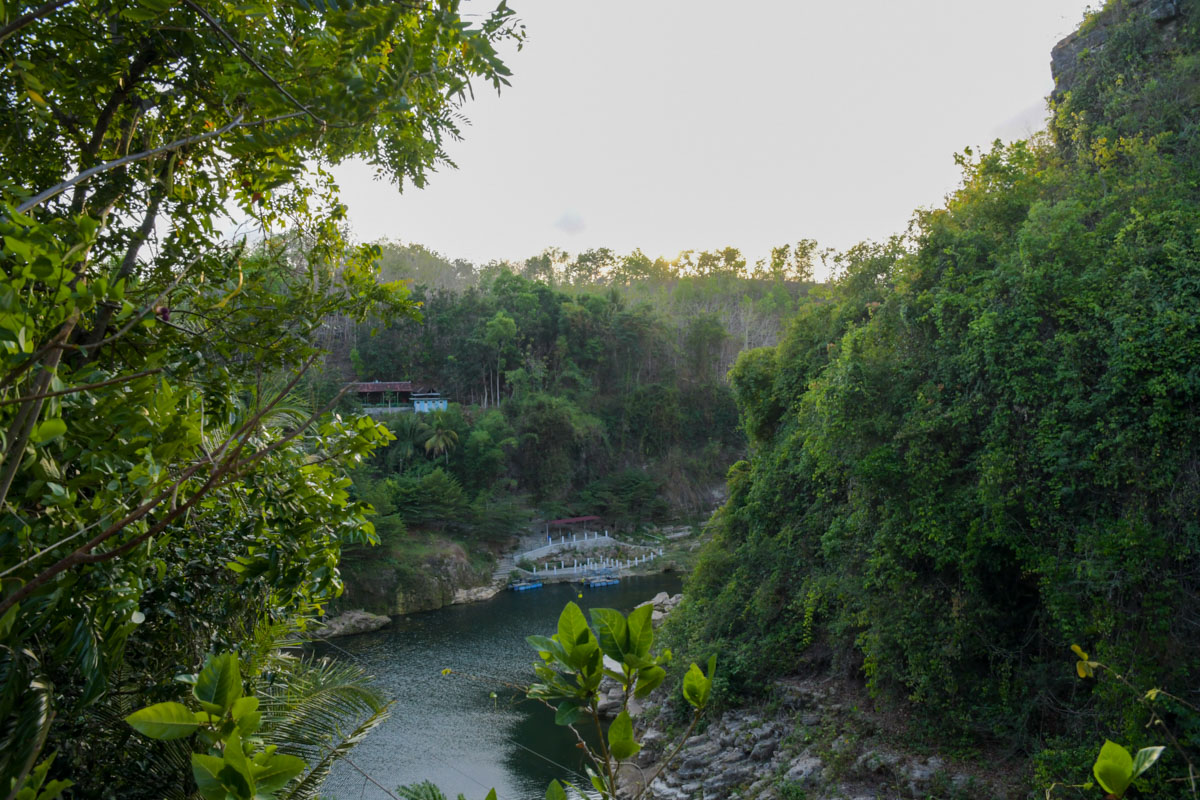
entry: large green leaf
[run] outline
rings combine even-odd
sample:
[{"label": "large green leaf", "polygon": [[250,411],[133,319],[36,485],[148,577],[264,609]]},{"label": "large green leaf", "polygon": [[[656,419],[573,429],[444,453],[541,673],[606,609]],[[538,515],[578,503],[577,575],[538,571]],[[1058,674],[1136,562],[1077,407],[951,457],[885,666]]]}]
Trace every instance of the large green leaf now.
[{"label": "large green leaf", "polygon": [[631,717],[626,710],[622,710],[610,726],[608,732],[608,744],[611,755],[618,760],[626,760],[640,751],[641,747],[634,739],[633,734]]},{"label": "large green leaf", "polygon": [[1119,798],[1123,796],[1133,778],[1133,759],[1129,752],[1122,746],[1111,741],[1106,740],[1093,767],[1093,773],[1101,787],[1109,794]]},{"label": "large green leaf", "polygon": [[652,620],[653,606],[647,602],[630,613],[627,620],[629,644],[630,651],[634,654],[643,658],[648,658],[654,637]]},{"label": "large green leaf", "polygon": [[652,666],[638,670],[635,696],[639,699],[644,699],[660,685],[661,685],[666,676],[666,672],[662,667],[656,666]]},{"label": "large green leaf", "polygon": [[219,757],[202,754],[193,754],[191,758],[193,777],[202,796],[207,800],[226,800],[226,790],[221,781],[220,774],[225,762]]},{"label": "large green leaf", "polygon": [[127,723],[144,735],[157,740],[171,740],[187,737],[197,730],[199,726],[195,719],[194,713],[185,706],[176,702],[163,702],[143,708],[125,717]]},{"label": "large green leaf", "polygon": [[1164,746],[1155,746],[1140,749],[1135,756],[1132,771],[1132,779],[1136,779],[1144,772],[1152,766],[1158,760],[1165,748]]},{"label": "large green leaf", "polygon": [[221,772],[221,776],[227,787],[235,789],[239,797],[243,797],[247,800],[254,797],[255,793],[256,783],[251,763],[244,753],[240,734],[236,728],[226,737],[223,754],[225,765]]},{"label": "large green leaf", "polygon": [[546,653],[553,659],[563,664],[568,662],[566,652],[560,642],[550,637],[534,635],[526,637],[526,641],[535,649],[542,653]]},{"label": "large green leaf", "polygon": [[268,757],[265,764],[252,766],[253,775],[259,794],[271,794],[283,788],[294,778],[304,772],[307,767],[306,763],[299,757],[275,753]]},{"label": "large green leaf", "polygon": [[51,418],[45,420],[37,425],[32,432],[29,439],[34,443],[39,444],[50,441],[66,433],[67,429],[66,423],[60,418]]},{"label": "large green leaf", "polygon": [[711,689],[711,682],[703,673],[698,666],[692,663],[685,675],[682,688],[684,697],[687,702],[697,709],[703,709],[706,705]]},{"label": "large green leaf", "polygon": [[579,651],[580,647],[586,644],[592,635],[582,611],[574,602],[569,602],[564,608],[559,617],[557,628],[558,640],[565,652],[570,663],[577,666],[580,659]]},{"label": "large green leaf", "polygon": [[241,675],[236,655],[232,653],[225,653],[210,658],[199,675],[193,690],[193,695],[205,710],[222,717],[230,711],[233,705],[242,695]]},{"label": "large green leaf", "polygon": [[621,663],[625,662],[629,649],[629,630],[625,618],[620,612],[613,609],[597,608],[591,610],[591,615],[602,652],[609,657]]},{"label": "large green leaf", "polygon": [[576,722],[584,716],[584,710],[578,702],[571,700],[564,700],[558,705],[555,716],[555,723],[561,726],[571,725]]}]

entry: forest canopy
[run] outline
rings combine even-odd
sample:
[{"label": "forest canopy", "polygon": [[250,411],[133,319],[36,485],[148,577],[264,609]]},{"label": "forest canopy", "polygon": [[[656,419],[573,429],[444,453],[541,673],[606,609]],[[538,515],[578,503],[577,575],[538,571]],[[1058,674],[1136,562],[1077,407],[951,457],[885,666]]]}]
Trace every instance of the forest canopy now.
[{"label": "forest canopy", "polygon": [[[1091,759],[1076,743],[1120,736],[1140,747],[1162,734],[1141,729],[1138,700],[1116,682],[1082,685],[1070,666],[1073,643],[1119,669],[1133,686],[1169,686],[1196,705],[1195,666],[1200,658],[1200,369],[1200,138],[1196,129],[1200,8],[1186,3],[1169,37],[1145,8],[1113,2],[1107,10],[1105,47],[1089,54],[1073,85],[1054,99],[1049,132],[961,157],[963,181],[944,208],[917,213],[911,238],[853,248],[842,256],[830,303],[803,307],[778,346],[743,353],[730,375],[753,455],[729,471],[730,500],[717,516],[719,532],[694,577],[676,635],[702,652],[714,645],[721,653],[729,692],[754,694],[776,677],[825,659],[863,676],[878,699],[910,703],[940,736],[1002,742],[1083,773]],[[1188,774],[1179,761],[1163,771]]]},{"label": "forest canopy", "polygon": [[[294,389],[320,353],[313,334],[324,319],[415,314],[404,286],[377,280],[377,247],[351,245],[341,233],[345,213],[327,167],[353,155],[399,186],[420,185],[447,160],[446,142],[457,136],[474,83],[498,89],[508,81],[495,46],[523,32],[505,5],[466,22],[454,2],[378,3],[57,0],[46,4],[0,4],[0,269],[0,505],[0,638],[0,787],[7,795],[46,753],[57,752],[53,773],[71,777],[88,797],[186,794],[192,775],[178,748],[134,739],[121,718],[136,700],[183,696],[175,675],[195,673],[206,654],[239,650],[253,685],[281,635],[338,594],[340,545],[373,537],[365,506],[350,499],[344,470],[391,436],[368,418],[332,419],[299,400]],[[231,213],[251,221],[261,244],[224,237]]]}]

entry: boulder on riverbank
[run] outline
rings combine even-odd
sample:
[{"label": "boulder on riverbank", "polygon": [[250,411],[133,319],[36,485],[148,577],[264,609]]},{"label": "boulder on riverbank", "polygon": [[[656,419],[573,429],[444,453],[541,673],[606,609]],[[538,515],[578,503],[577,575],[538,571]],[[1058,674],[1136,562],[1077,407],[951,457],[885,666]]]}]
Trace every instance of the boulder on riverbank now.
[{"label": "boulder on riverbank", "polygon": [[337,615],[323,621],[312,632],[315,637],[324,638],[332,638],[376,631],[390,624],[390,617],[371,613],[360,609],[353,609]]}]

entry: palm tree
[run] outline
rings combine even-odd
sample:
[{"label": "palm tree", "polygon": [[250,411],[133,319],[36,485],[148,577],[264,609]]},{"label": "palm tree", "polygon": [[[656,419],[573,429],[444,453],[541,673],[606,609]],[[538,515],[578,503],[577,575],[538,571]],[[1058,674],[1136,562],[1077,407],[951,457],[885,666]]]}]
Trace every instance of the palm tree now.
[{"label": "palm tree", "polygon": [[431,431],[428,425],[415,413],[407,413],[388,420],[388,427],[396,437],[396,441],[389,446],[386,457],[389,466],[397,472],[402,472],[405,464],[419,445],[425,445],[429,438]]},{"label": "palm tree", "polygon": [[439,411],[433,413],[433,423],[430,434],[424,445],[426,452],[435,456],[445,454],[448,464],[448,454],[458,443],[458,433],[450,427],[450,423],[445,414]]}]

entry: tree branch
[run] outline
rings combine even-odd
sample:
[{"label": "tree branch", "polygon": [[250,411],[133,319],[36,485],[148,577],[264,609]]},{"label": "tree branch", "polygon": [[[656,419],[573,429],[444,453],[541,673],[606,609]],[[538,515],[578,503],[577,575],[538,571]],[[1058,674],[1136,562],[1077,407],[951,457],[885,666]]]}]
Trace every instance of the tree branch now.
[{"label": "tree branch", "polygon": [[243,121],[244,115],[240,114],[231,122],[217,130],[177,140],[153,149],[129,155],[103,163],[86,170],[71,178],[49,188],[17,207],[17,213],[23,213],[42,204],[75,185],[89,178],[127,164],[139,161],[188,146],[201,143],[223,135],[236,128],[263,125],[301,116],[304,112],[293,112],[288,114],[260,120]]},{"label": "tree branch", "polygon": [[294,105],[323,127],[327,125],[326,121],[317,115],[285,88],[263,67],[256,61],[246,48],[221,26],[219,22],[201,7],[191,0],[183,0],[184,4],[194,10],[211,27],[228,42],[238,54]]},{"label": "tree branch", "polygon": [[[0,506],[3,505],[21,462],[23,453],[43,405],[44,399],[22,398],[22,405],[9,432],[9,445],[0,461],[5,470],[0,478]],[[50,354],[34,384],[35,395],[46,391],[61,359],[62,348],[55,348]],[[56,339],[65,340],[74,328],[79,318],[79,312],[75,311],[64,323]]]},{"label": "tree branch", "polygon": [[[161,532],[172,522],[186,512],[218,485],[217,481],[238,467],[237,477],[241,475],[240,469],[255,463],[297,437],[306,430],[340,398],[340,394],[324,408],[312,414],[303,425],[244,461],[239,462],[238,456],[245,443],[245,437],[256,428],[264,417],[287,396],[315,361],[316,355],[308,359],[295,376],[272,400],[225,440],[213,454],[223,459],[206,481],[183,505],[174,508],[142,534],[110,550],[96,554],[90,552],[131,524],[142,519],[169,498],[174,497],[181,486],[212,461],[200,461],[184,470],[172,484],[99,534],[32,578],[0,602],[0,615],[61,573],[81,564],[97,563],[118,557]],[[236,442],[232,455],[225,456]]]},{"label": "tree branch", "polygon": [[15,404],[31,400],[38,400],[86,391],[133,380],[162,372],[163,368],[155,368],[94,383],[81,385],[61,390],[26,396],[12,399],[0,400],[0,406]]},{"label": "tree branch", "polygon": [[19,17],[0,30],[0,43],[23,28],[73,1],[74,0],[52,0],[52,1]]}]

